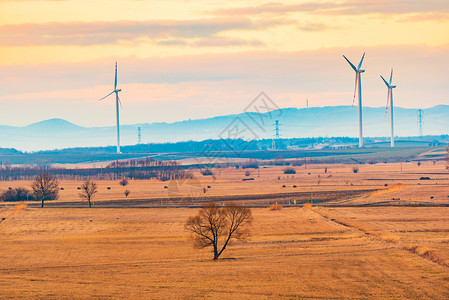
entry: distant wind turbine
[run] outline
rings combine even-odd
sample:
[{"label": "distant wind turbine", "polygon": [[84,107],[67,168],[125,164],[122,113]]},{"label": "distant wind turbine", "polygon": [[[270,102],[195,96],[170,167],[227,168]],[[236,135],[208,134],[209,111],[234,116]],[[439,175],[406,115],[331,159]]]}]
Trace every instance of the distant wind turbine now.
[{"label": "distant wind turbine", "polygon": [[361,73],[365,72],[365,70],[361,70],[362,63],[365,56],[365,53],[364,53],[357,68],[343,55],[345,59],[356,73],[355,82],[355,87],[353,101],[353,106],[354,104],[357,90],[357,86],[358,88],[359,104],[358,102],[359,112],[359,148],[363,147],[363,143],[362,124],[362,100],[361,79]]},{"label": "distant wind turbine", "polygon": [[119,115],[119,104],[121,108],[122,106],[118,93],[122,91],[121,89],[117,89],[117,61],[115,64],[115,76],[114,89],[112,92],[100,99],[98,100],[100,101],[106,98],[114,93],[116,94],[116,121],[117,141],[117,153],[121,153],[120,150],[120,134]]},{"label": "distant wind turbine", "polygon": [[392,68],[389,82],[387,82],[380,74],[380,76],[386,85],[388,89],[387,101],[385,115],[386,116],[388,110],[388,106],[390,102],[390,107],[391,127],[391,147],[394,147],[394,127],[393,108],[393,89],[397,87],[396,86],[392,84],[393,69]]}]

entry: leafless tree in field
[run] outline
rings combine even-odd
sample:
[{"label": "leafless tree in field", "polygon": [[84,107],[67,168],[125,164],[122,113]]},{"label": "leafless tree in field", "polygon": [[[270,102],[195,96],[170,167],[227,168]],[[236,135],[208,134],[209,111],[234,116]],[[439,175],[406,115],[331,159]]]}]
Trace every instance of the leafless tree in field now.
[{"label": "leafless tree in field", "polygon": [[210,203],[202,206],[197,216],[189,217],[185,225],[185,229],[191,232],[191,237],[194,242],[194,247],[200,249],[212,246],[214,255],[213,259],[217,260],[229,243],[231,239],[245,239],[249,234],[249,226],[253,220],[250,208],[245,207],[232,203],[220,208],[216,203]]},{"label": "leafless tree in field", "polygon": [[122,178],[124,179],[120,180],[119,184],[124,187],[124,186],[128,185],[128,180],[126,178]]},{"label": "leafless tree in field", "polygon": [[41,201],[41,206],[43,209],[45,200],[54,200],[58,198],[59,194],[59,185],[58,181],[55,176],[50,175],[46,173],[42,173],[36,176],[32,186],[33,191],[36,199]]},{"label": "leafless tree in field", "polygon": [[81,187],[81,191],[79,194],[80,197],[87,200],[90,208],[92,205],[92,201],[91,201],[95,193],[97,193],[97,187],[96,183],[90,180],[86,180]]}]

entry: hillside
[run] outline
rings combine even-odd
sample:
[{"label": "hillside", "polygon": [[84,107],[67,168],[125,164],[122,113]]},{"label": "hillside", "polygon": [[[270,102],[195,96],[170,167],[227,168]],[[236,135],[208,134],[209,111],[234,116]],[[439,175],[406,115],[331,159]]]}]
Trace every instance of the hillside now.
[{"label": "hillside", "polygon": [[[284,138],[291,138],[344,136],[355,137],[358,133],[358,122],[357,107],[347,106],[333,106],[302,109],[288,108],[260,115],[243,113],[235,115],[220,116],[204,119],[190,120],[171,123],[150,123],[126,125],[121,125],[121,139],[123,145],[133,145],[137,143],[137,128],[141,126],[142,138],[142,143],[155,143],[227,138],[231,137],[229,129],[236,128],[243,129],[245,133],[240,137],[244,139],[255,139],[272,138],[274,134],[274,121],[279,119],[280,127],[280,136]],[[91,147],[112,145],[116,144],[115,126],[105,127],[82,127],[61,119],[51,119],[21,127],[0,125],[0,148],[14,148],[25,151],[45,150],[76,147]],[[363,110],[364,136],[380,137],[389,135],[389,116],[385,117],[385,107],[374,108],[366,106]],[[448,133],[449,123],[449,105],[439,105],[424,110],[424,121],[423,134],[428,135],[439,135]],[[397,136],[415,136],[419,134],[419,130],[417,122],[417,110],[397,107],[395,111],[395,132]]]}]

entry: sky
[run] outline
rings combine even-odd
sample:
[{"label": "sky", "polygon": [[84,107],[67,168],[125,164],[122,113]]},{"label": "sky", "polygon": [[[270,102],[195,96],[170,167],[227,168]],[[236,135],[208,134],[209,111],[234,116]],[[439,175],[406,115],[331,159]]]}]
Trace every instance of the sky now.
[{"label": "sky", "polygon": [[305,107],[307,98],[310,106],[352,105],[355,74],[341,55],[346,55],[356,65],[366,51],[363,67],[366,71],[362,76],[363,105],[377,107],[386,105],[387,90],[379,75],[388,76],[394,67],[395,105],[412,108],[424,108],[440,104],[449,104],[449,0],[416,0],[232,1],[168,0],[164,1],[124,0],[50,0],[0,0],[0,125],[22,126],[52,118],[62,118],[82,126],[115,126],[115,105],[113,97],[97,101],[113,90],[114,64],[118,62],[118,85],[123,106],[120,115],[122,124],[169,122],[241,113],[262,90],[280,107]]}]

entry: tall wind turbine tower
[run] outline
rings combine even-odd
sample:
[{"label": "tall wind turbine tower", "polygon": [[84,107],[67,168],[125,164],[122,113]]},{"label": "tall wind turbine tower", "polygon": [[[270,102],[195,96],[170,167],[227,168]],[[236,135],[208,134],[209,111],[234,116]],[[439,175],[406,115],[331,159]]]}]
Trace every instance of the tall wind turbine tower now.
[{"label": "tall wind turbine tower", "polygon": [[100,101],[106,98],[114,93],[116,94],[116,121],[117,141],[117,153],[121,153],[120,150],[120,134],[119,115],[119,105],[122,106],[121,103],[118,93],[122,91],[121,89],[117,89],[117,61],[115,64],[115,74],[114,89],[112,92],[100,99],[99,98]]},{"label": "tall wind turbine tower", "polygon": [[391,147],[394,147],[394,128],[393,105],[393,89],[397,87],[396,86],[392,84],[393,69],[392,68],[389,82],[387,82],[380,74],[380,76],[386,85],[388,89],[388,91],[386,109],[385,115],[387,114],[388,108],[389,103],[390,103],[390,107],[391,127]]},{"label": "tall wind turbine tower", "polygon": [[358,88],[358,96],[359,102],[358,100],[359,115],[358,113],[359,119],[359,148],[363,147],[363,142],[362,121],[362,99],[361,78],[361,73],[365,72],[366,71],[361,69],[361,68],[365,55],[365,53],[364,53],[357,67],[353,64],[343,55],[343,56],[348,63],[355,72],[355,87],[353,101],[353,105],[355,104],[354,103],[357,91],[357,86]]}]

